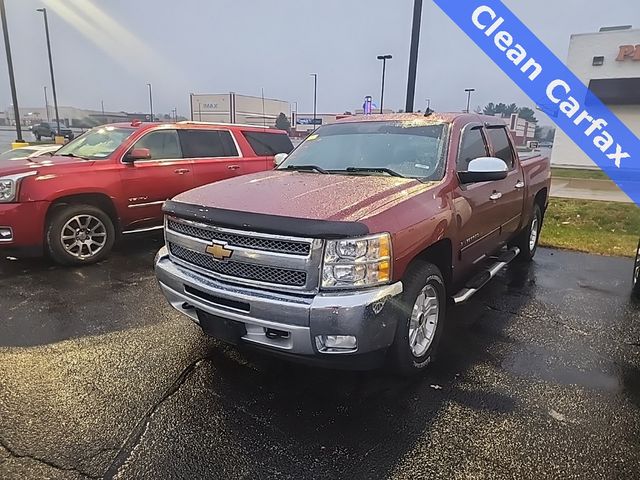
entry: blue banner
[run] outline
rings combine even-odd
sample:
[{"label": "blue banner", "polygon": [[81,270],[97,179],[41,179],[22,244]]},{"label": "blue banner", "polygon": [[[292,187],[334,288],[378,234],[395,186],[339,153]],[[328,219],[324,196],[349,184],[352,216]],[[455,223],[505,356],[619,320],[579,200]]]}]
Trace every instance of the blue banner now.
[{"label": "blue banner", "polygon": [[550,113],[554,121],[636,204],[640,206],[640,143],[638,139],[553,53],[499,0],[433,0],[538,106]]}]

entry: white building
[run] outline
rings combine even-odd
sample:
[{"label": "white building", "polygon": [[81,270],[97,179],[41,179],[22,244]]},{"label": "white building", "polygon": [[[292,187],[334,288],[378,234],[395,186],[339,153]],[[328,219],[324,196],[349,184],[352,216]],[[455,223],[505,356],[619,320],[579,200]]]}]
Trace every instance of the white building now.
[{"label": "white building", "polygon": [[235,123],[273,127],[279,114],[283,113],[290,119],[290,105],[287,101],[251,96],[241,95],[233,93],[225,94],[191,94],[190,98],[191,112],[191,119],[195,121],[227,123]]},{"label": "white building", "polygon": [[[567,64],[570,70],[588,86],[603,102],[636,136],[640,136],[640,30],[629,27],[602,28],[599,33],[578,34],[571,37]],[[555,165],[564,165],[590,168],[597,166],[568,136],[558,129],[556,134],[551,162]]]}]

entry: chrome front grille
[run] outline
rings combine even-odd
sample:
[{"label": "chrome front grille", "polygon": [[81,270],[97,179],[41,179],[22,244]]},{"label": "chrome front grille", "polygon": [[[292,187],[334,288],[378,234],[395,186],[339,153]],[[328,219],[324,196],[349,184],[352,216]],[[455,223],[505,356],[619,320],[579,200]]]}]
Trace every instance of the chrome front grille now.
[{"label": "chrome front grille", "polygon": [[318,291],[323,245],[323,240],[276,235],[231,229],[189,220],[168,216],[165,222],[165,238],[172,260],[186,267],[222,281],[273,290],[306,293],[314,293]]},{"label": "chrome front grille", "polygon": [[302,242],[261,237],[259,236],[249,236],[245,234],[228,233],[199,227],[192,225],[172,220],[168,220],[167,224],[169,229],[192,237],[210,241],[221,241],[233,246],[245,247],[263,251],[267,251],[306,256],[310,253],[311,244],[307,242]]},{"label": "chrome front grille", "polygon": [[303,287],[306,283],[306,272],[237,262],[231,261],[220,262],[208,255],[184,248],[176,244],[169,242],[168,247],[172,255],[184,261],[198,266],[213,272],[231,277],[275,284],[299,287]]}]

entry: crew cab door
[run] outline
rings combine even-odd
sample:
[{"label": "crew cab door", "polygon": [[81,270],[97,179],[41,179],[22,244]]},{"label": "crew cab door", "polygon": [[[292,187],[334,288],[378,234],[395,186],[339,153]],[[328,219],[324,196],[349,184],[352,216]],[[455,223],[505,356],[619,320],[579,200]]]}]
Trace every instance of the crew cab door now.
[{"label": "crew cab door", "polygon": [[149,150],[152,158],[145,160],[139,160],[132,163],[124,163],[121,172],[122,189],[128,206],[122,218],[123,230],[132,230],[152,227],[162,225],[162,214],[161,209],[164,201],[194,187],[191,160],[183,158],[179,138],[176,129],[158,129],[150,132],[141,137],[128,151],[138,148],[145,148]]},{"label": "crew cab door", "polygon": [[[474,266],[494,251],[499,243],[500,229],[503,217],[496,208],[496,193],[500,187],[498,182],[482,182],[478,183],[460,184],[454,192],[454,199],[455,219],[458,229],[458,243],[457,247],[458,259],[460,263],[459,270],[466,271],[473,270]],[[456,164],[457,172],[468,171],[469,162],[477,158],[489,156],[489,147],[484,129],[482,124],[469,124],[463,130]]]},{"label": "crew cab door", "polygon": [[195,186],[200,186],[247,173],[243,167],[243,159],[240,151],[230,131],[222,129],[204,129],[180,129],[178,133],[183,151],[183,156],[192,162]]},{"label": "crew cab door", "polygon": [[497,214],[501,217],[500,224],[500,239],[505,242],[511,239],[520,227],[524,205],[525,186],[524,174],[510,137],[504,125],[486,127],[491,146],[492,156],[502,159],[510,167],[506,179],[495,183],[495,188],[500,197],[495,204]]}]

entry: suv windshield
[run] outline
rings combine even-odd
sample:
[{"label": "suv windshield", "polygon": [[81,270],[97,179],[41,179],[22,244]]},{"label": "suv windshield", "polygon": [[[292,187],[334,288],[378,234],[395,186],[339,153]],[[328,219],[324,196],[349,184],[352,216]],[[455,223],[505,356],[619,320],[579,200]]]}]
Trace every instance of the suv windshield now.
[{"label": "suv windshield", "polygon": [[88,159],[104,159],[113,153],[135,130],[134,128],[129,128],[102,126],[93,129],[85,133],[56,152],[56,155],[69,156],[75,156]]},{"label": "suv windshield", "polygon": [[445,137],[448,130],[447,124],[419,124],[415,121],[368,121],[353,123],[343,123],[324,126],[308,137],[278,168],[283,169],[297,169],[311,172],[368,175],[385,175],[400,176],[425,180],[441,180],[444,174],[444,157]]}]

